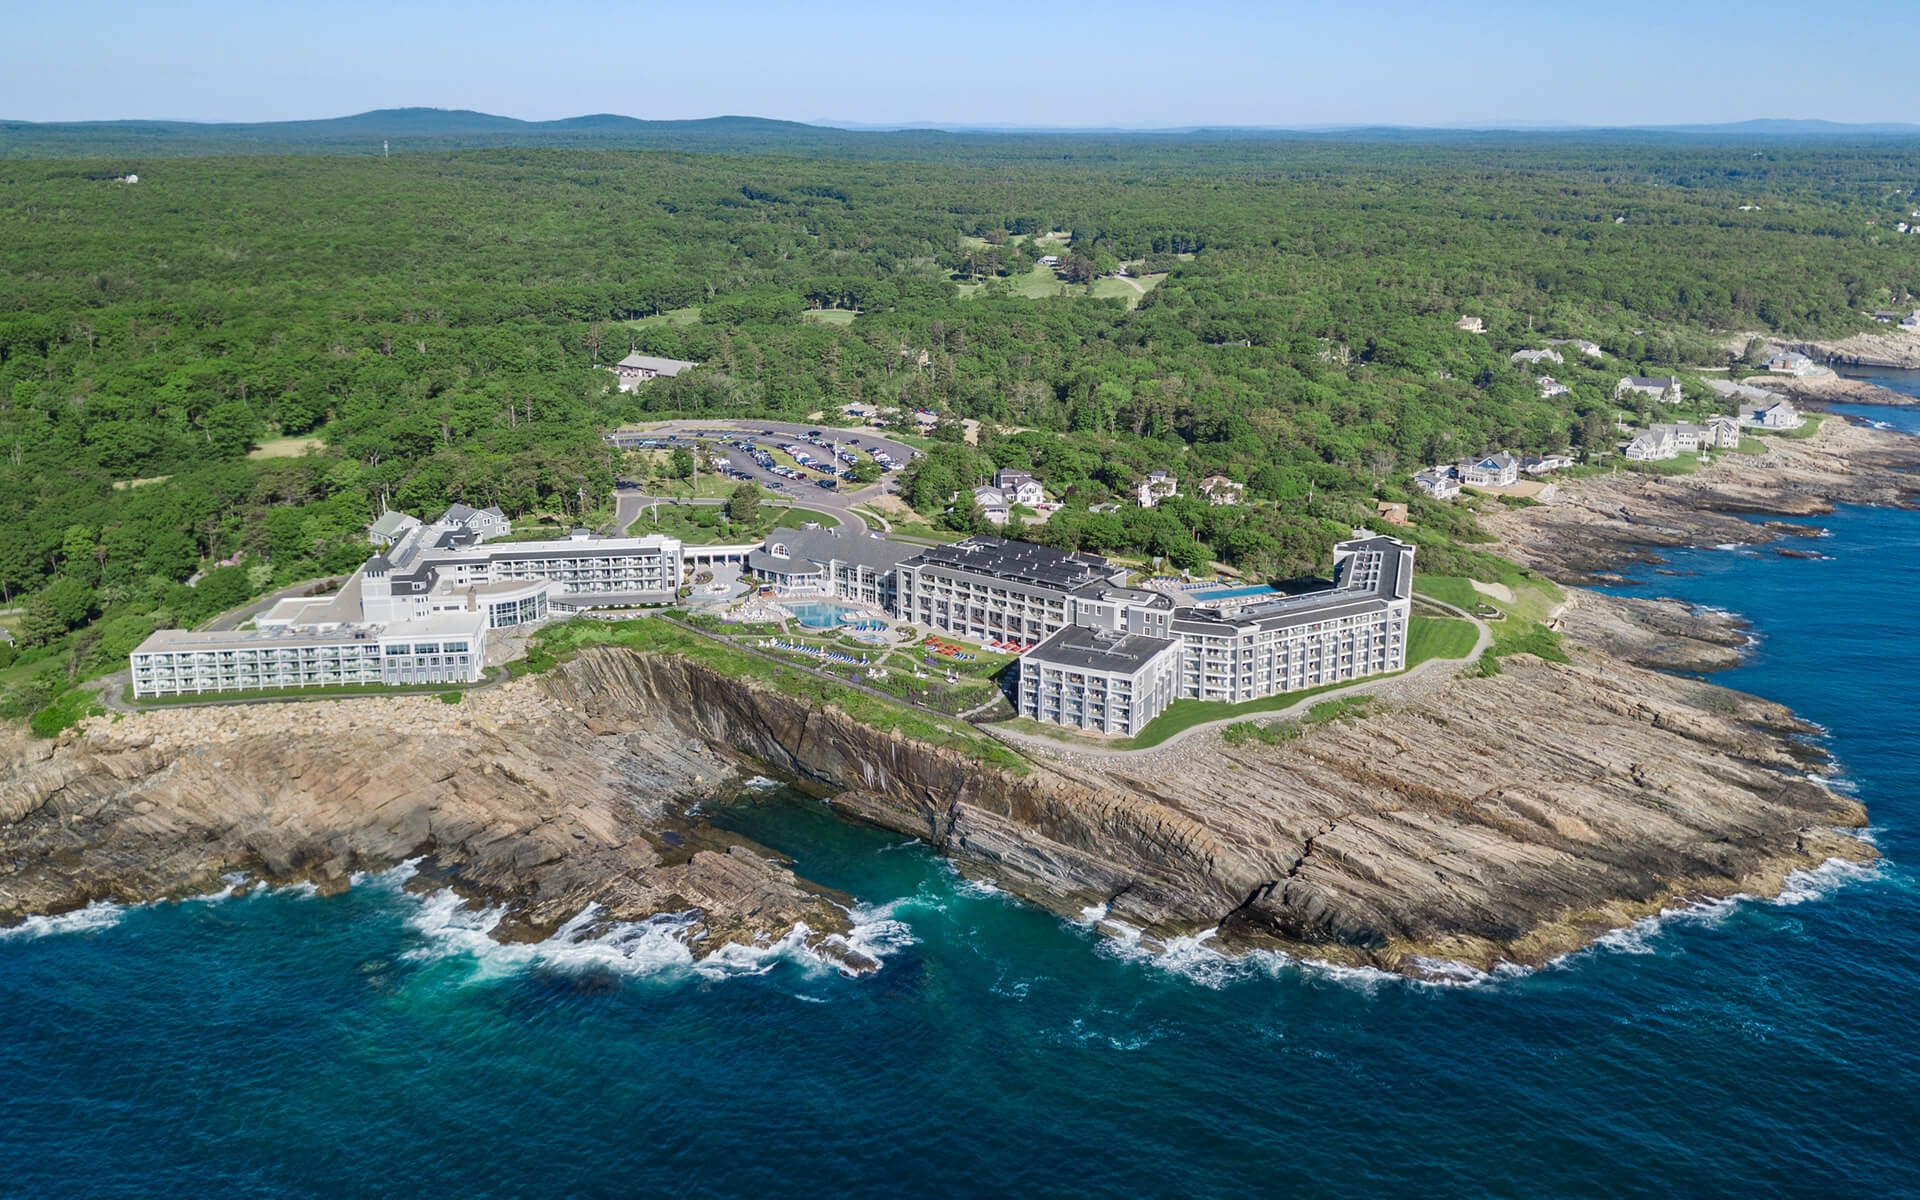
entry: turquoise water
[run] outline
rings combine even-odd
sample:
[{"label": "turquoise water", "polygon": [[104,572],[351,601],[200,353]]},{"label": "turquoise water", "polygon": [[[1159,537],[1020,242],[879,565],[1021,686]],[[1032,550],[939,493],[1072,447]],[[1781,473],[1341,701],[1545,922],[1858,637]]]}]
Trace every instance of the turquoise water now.
[{"label": "turquoise water", "polygon": [[811,601],[799,602],[782,600],[782,605],[792,612],[801,624],[813,628],[827,628],[837,625],[845,618],[859,611],[857,606],[827,601]]},{"label": "turquoise water", "polygon": [[[682,1195],[1358,1196],[1379,1194],[1730,1196],[1920,1195],[1920,1030],[1912,1010],[1920,989],[1920,756],[1912,736],[1920,513],[1851,509],[1822,521],[1821,561],[1712,549],[1683,552],[1644,588],[1746,613],[1757,627],[1751,658],[1724,681],[1789,702],[1818,723],[1872,813],[1884,866],[1799,877],[1781,902],[1732,901],[1651,920],[1546,969],[1435,986],[1260,957],[1232,964],[1191,942],[1160,958],[962,881],[916,842],[839,823],[823,803],[779,790],[752,794],[714,817],[796,857],[802,874],[858,895],[861,938],[884,962],[877,975],[849,980],[781,947],[694,968],[665,921],[535,951],[494,947],[446,899],[405,894],[398,870],[326,899],[289,891],[121,911],[104,908],[0,937],[0,1189],[27,1196]],[[1916,413],[1867,411],[1915,429]]]},{"label": "turquoise water", "polygon": [[1205,600],[1217,600],[1277,594],[1276,589],[1262,585],[1210,590],[1194,593],[1195,598]]}]

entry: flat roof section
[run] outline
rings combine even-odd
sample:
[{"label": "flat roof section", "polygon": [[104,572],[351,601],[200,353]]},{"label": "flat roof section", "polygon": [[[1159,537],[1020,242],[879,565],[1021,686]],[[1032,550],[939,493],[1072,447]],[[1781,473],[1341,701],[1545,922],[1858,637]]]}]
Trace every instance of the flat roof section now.
[{"label": "flat roof section", "polygon": [[1175,640],[1135,634],[1118,635],[1086,627],[1070,625],[1063,628],[1022,657],[1023,668],[1030,663],[1132,676],[1160,655],[1174,651],[1177,645]]}]

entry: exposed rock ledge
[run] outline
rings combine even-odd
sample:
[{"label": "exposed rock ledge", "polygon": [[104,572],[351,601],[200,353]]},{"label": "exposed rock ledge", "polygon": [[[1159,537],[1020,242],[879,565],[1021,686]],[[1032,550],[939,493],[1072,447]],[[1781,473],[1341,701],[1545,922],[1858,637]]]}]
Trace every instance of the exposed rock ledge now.
[{"label": "exposed rock ledge", "polygon": [[737,787],[741,772],[766,766],[829,791],[849,815],[926,838],[961,865],[1065,914],[1105,902],[1112,917],[1167,934],[1218,927],[1229,944],[1274,946],[1318,957],[1412,971],[1420,956],[1537,963],[1680,897],[1775,892],[1788,871],[1871,851],[1832,828],[1865,823],[1863,806],[1799,776],[1798,723],[1780,706],[1583,651],[1569,667],[1515,657],[1497,679],[1409,678],[1379,715],[1318,726],[1281,745],[1231,748],[1216,738],[1192,738],[1148,756],[1048,763],[1018,777],[670,658],[595,648],[557,670],[446,706],[427,698],[157,712],[88,727],[58,746],[15,744],[0,794],[0,922],[101,898],[136,900],[210,890],[224,871],[307,877],[338,887],[350,870],[428,854],[434,879],[510,905],[517,936],[538,936],[595,901],[617,919],[697,908],[707,948],[807,924],[831,953],[842,910],[758,850],[685,822],[687,799]]}]

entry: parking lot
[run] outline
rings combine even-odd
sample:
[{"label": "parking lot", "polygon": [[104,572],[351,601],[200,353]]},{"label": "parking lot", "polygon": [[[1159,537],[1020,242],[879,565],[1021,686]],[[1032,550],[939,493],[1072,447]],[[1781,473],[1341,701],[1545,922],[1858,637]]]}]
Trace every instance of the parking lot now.
[{"label": "parking lot", "polygon": [[[674,421],[645,430],[627,430],[608,435],[608,440],[621,448],[664,449],[685,446],[727,459],[725,470],[733,478],[752,481],[775,493],[790,496],[797,502],[839,508],[887,490],[888,477],[902,469],[920,452],[870,430],[769,421],[730,423]],[[853,466],[868,460],[882,467],[881,480],[863,485],[852,478]]]}]

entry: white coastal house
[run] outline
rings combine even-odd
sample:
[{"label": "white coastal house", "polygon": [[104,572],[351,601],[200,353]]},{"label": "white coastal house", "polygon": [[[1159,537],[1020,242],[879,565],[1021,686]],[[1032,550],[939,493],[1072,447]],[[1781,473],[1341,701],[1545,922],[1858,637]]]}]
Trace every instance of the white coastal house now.
[{"label": "white coastal house", "polygon": [[1898,327],[1903,330],[1913,331],[1920,330],[1920,308],[1916,308],[1898,321]]},{"label": "white coastal house", "polygon": [[1531,475],[1540,475],[1567,468],[1575,465],[1575,459],[1569,454],[1528,455],[1521,460],[1520,469],[1525,473]]},{"label": "white coastal house", "polygon": [[1646,430],[1636,432],[1624,448],[1624,456],[1631,461],[1662,461],[1676,458],[1680,452],[1673,425],[1655,425]]},{"label": "white coastal house", "polygon": [[1545,399],[1568,394],[1571,389],[1551,376],[1543,375],[1537,378],[1536,382],[1541,398]]},{"label": "white coastal house", "polygon": [[1678,404],[1682,399],[1681,383],[1677,377],[1647,377],[1625,376],[1616,385],[1616,398],[1637,394],[1649,396],[1661,403]]},{"label": "white coastal house", "polygon": [[1159,501],[1179,495],[1178,478],[1163,468],[1151,471],[1146,478],[1135,485],[1135,494],[1138,505],[1144,508],[1154,507]]},{"label": "white coastal house", "polygon": [[1002,468],[996,472],[991,486],[1002,493],[1009,504],[1017,504],[1029,507],[1037,507],[1045,502],[1044,489],[1029,471],[1007,468]]},{"label": "white coastal house", "polygon": [[1501,451],[1478,459],[1464,459],[1458,464],[1457,473],[1462,485],[1478,487],[1507,487],[1517,483],[1519,471],[1519,460],[1509,452]]},{"label": "white coastal house", "polygon": [[1602,348],[1596,343],[1582,339],[1546,339],[1546,344],[1552,346],[1572,346],[1577,352],[1586,357],[1597,358],[1602,356]]},{"label": "white coastal house", "polygon": [[659,377],[673,377],[699,364],[692,362],[631,353],[611,368],[617,377],[619,390],[623,392],[634,392],[642,382]]},{"label": "white coastal house", "polygon": [[973,488],[972,499],[981,509],[989,522],[995,525],[1005,525],[1010,518],[1010,506],[1006,494],[999,489],[985,485]]},{"label": "white coastal house", "polygon": [[1778,430],[1798,429],[1805,421],[1791,401],[1783,399],[1755,404],[1744,404],[1740,406],[1738,420],[1741,426]]},{"label": "white coastal house", "polygon": [[1818,368],[1811,358],[1802,353],[1783,351],[1770,356],[1766,364],[1766,369],[1772,373],[1802,376],[1814,373]]},{"label": "white coastal house", "polygon": [[1218,506],[1233,505],[1243,503],[1245,486],[1223,475],[1214,475],[1208,477],[1201,482],[1199,489],[1210,505]]},{"label": "white coastal house", "polygon": [[1564,357],[1557,351],[1550,348],[1519,350],[1510,356],[1510,363],[1517,364],[1523,362],[1536,366],[1546,360],[1558,365],[1564,365]]},{"label": "white coastal house", "polygon": [[1484,318],[1463,315],[1455,322],[1455,328],[1464,331],[1479,334],[1486,333]]},{"label": "white coastal house", "polygon": [[1460,480],[1453,467],[1434,466],[1415,474],[1412,479],[1416,487],[1430,498],[1437,500],[1449,500],[1457,496],[1461,489]]}]

